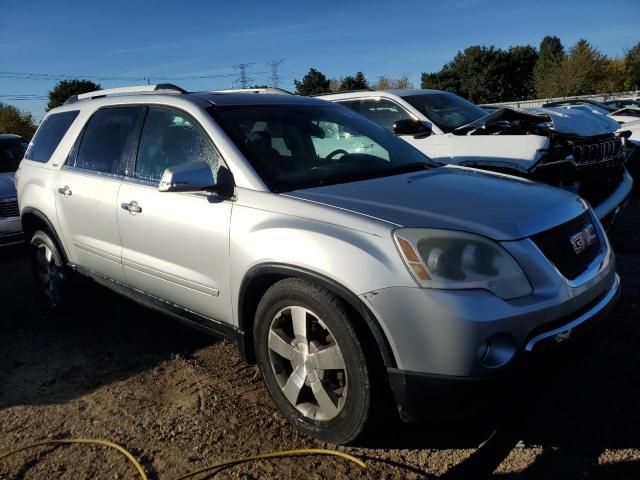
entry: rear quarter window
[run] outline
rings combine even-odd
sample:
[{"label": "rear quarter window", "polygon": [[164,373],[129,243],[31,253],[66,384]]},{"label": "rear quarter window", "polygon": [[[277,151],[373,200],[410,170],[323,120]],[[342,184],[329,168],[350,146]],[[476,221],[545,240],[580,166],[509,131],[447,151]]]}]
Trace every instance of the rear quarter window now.
[{"label": "rear quarter window", "polygon": [[52,114],[46,117],[38,129],[25,155],[25,159],[31,160],[43,163],[48,162],[51,156],[75,119],[80,112],[76,110]]}]

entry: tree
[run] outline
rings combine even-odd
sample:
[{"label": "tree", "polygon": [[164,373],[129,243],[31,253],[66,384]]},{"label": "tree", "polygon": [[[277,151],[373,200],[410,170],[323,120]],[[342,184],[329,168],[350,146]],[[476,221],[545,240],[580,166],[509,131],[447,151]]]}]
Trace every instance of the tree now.
[{"label": "tree", "polygon": [[49,93],[49,101],[47,106],[47,110],[63,105],[69,97],[80,94],[98,90],[101,89],[100,85],[88,80],[62,80]]},{"label": "tree", "polygon": [[30,140],[35,132],[36,128],[31,114],[27,112],[22,112],[13,106],[0,103],[0,134],[7,133],[19,135]]},{"label": "tree", "polygon": [[310,68],[309,72],[303,77],[302,81],[294,80],[294,86],[295,84],[297,94],[306,96],[329,92],[330,80],[326,78],[326,76],[314,68]]},{"label": "tree", "polygon": [[569,53],[561,65],[560,74],[560,85],[559,94],[563,96],[570,96],[588,94],[599,93],[598,86],[603,85],[607,74],[607,67],[609,59],[595,48],[590,45],[586,40],[581,39],[570,49]]},{"label": "tree", "polygon": [[398,78],[392,78],[388,76],[384,75],[379,77],[377,83],[372,87],[377,90],[394,89],[400,89],[413,88],[413,85],[406,75],[403,75]]},{"label": "tree", "polygon": [[439,72],[422,74],[422,88],[433,88],[442,90],[451,91],[478,103],[487,103],[532,98],[533,92],[532,71],[538,57],[535,49],[530,46],[518,46],[505,50],[478,45],[469,47],[462,52],[458,52],[452,61],[444,66]]},{"label": "tree", "polygon": [[626,88],[636,90],[640,88],[640,41],[635,46],[626,52],[624,59],[626,81],[627,85]]},{"label": "tree", "polygon": [[540,44],[539,56],[533,70],[533,77],[535,92],[538,98],[546,98],[558,96],[560,89],[560,77],[561,67],[565,55],[564,48],[559,38],[555,36],[545,36]]},{"label": "tree", "polygon": [[340,90],[363,90],[369,88],[368,83],[364,75],[360,70],[353,76],[347,76],[343,78],[340,84]]}]

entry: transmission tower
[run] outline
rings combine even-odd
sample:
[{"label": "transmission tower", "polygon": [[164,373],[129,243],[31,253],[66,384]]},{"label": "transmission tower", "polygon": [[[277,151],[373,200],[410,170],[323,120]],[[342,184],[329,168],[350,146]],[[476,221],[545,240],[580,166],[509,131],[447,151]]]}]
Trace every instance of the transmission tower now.
[{"label": "transmission tower", "polygon": [[239,70],[239,77],[233,82],[235,86],[240,85],[241,88],[244,89],[248,88],[250,82],[253,82],[253,78],[249,77],[247,73],[248,68],[254,63],[244,63],[240,64],[234,65],[234,70]]},{"label": "transmission tower", "polygon": [[279,66],[283,63],[285,59],[280,59],[278,60],[274,60],[267,62],[266,66],[271,69],[271,85],[274,89],[279,87]]}]

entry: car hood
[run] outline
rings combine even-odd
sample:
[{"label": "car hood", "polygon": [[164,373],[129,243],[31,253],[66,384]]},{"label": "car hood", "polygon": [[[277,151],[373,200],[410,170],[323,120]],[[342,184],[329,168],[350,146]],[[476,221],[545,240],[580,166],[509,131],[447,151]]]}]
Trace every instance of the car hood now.
[{"label": "car hood", "polygon": [[16,196],[15,182],[15,173],[0,173],[0,198],[7,198]]},{"label": "car hood", "polygon": [[567,135],[588,137],[613,133],[619,128],[618,122],[606,116],[596,115],[590,112],[580,110],[548,107],[549,108],[533,108],[520,111],[507,108],[500,109],[475,121],[456,129],[454,133],[458,135],[473,135],[482,134],[485,130],[489,134],[509,134],[514,132],[543,134],[548,131]]},{"label": "car hood", "polygon": [[404,227],[422,227],[460,230],[480,234],[496,240],[513,240],[523,238],[550,228],[574,218],[587,209],[584,202],[575,195],[549,186],[510,176],[485,172],[476,169],[454,166],[446,166],[426,171],[308,189],[289,192],[290,196],[356,212]]}]

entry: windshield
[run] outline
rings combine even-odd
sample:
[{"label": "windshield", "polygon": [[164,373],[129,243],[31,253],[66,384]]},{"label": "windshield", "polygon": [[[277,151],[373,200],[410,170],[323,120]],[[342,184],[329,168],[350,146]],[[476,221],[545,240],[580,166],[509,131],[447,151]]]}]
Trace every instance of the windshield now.
[{"label": "windshield", "polygon": [[408,96],[401,97],[418,110],[445,133],[451,132],[457,128],[472,122],[489,114],[482,108],[454,94],[446,92],[439,92],[437,93],[432,93]]},{"label": "windshield", "polygon": [[11,139],[7,140],[5,139],[0,141],[0,173],[15,172],[18,168],[20,162],[25,154],[26,148],[28,145],[23,139]]},{"label": "windshield", "polygon": [[217,107],[209,110],[217,121],[247,158],[270,189],[279,192],[366,179],[396,174],[413,169],[426,168],[425,164],[432,165],[427,157],[390,132],[345,107],[330,104],[324,105],[281,105],[274,105]]}]

